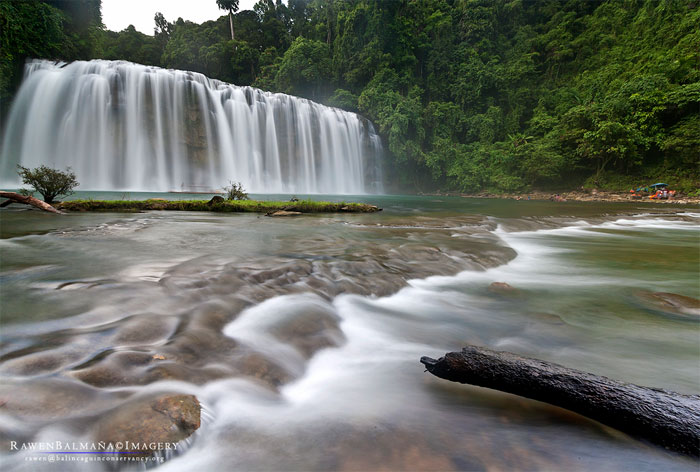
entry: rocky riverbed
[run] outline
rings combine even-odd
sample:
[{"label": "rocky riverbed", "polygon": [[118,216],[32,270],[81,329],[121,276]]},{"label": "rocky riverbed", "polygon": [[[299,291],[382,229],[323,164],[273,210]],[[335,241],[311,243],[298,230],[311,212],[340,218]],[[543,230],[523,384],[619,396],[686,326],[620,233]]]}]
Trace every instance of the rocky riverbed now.
[{"label": "rocky riverbed", "polygon": [[[693,464],[636,442],[582,418],[526,400],[441,384],[425,377],[417,361],[423,355],[437,355],[469,343],[512,351],[623,380],[692,393],[699,389],[696,377],[696,323],[688,304],[697,280],[697,216],[685,210],[661,207],[651,215],[634,206],[553,203],[432,198],[405,200],[384,196],[381,213],[310,215],[299,218],[269,218],[254,214],[215,214],[206,212],[76,213],[59,216],[33,211],[3,209],[1,230],[3,327],[0,337],[0,435],[4,465],[13,470],[33,470],[32,452],[10,451],[11,442],[116,440],[121,436],[182,444],[163,465],[164,470],[216,469],[391,470],[462,470],[472,468],[571,468],[583,460],[585,468],[615,468],[633,463],[642,470],[691,469]],[[147,436],[156,423],[166,436]]]}]

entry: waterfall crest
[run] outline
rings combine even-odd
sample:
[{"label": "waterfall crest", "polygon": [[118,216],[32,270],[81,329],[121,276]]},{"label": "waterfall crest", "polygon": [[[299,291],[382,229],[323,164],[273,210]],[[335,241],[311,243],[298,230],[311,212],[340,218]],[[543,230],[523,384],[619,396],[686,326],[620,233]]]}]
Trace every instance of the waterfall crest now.
[{"label": "waterfall crest", "polygon": [[356,114],[318,104],[306,99],[223,83],[198,73],[164,69],[121,61],[92,60],[67,63],[36,60],[27,63],[24,80],[9,114],[0,157],[0,185],[19,186],[16,165],[35,167],[43,164],[60,169],[72,167],[83,190],[177,191],[211,191],[239,180],[248,191],[255,193],[305,193],[350,194],[380,193],[382,189],[380,165],[381,143],[370,122]]}]

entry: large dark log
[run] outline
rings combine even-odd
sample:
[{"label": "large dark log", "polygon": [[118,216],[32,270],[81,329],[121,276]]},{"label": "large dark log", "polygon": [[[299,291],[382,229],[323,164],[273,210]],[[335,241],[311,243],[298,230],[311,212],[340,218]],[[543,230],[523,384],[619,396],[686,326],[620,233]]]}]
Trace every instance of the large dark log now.
[{"label": "large dark log", "polygon": [[26,204],[34,206],[42,210],[50,212],[59,214],[63,214],[63,213],[47,203],[30,196],[27,196],[12,192],[0,191],[0,197],[8,198],[9,200],[5,201],[1,206],[6,206],[10,204],[7,202]]},{"label": "large dark log", "polygon": [[617,382],[608,378],[567,368],[553,363],[473,346],[467,346],[460,352],[452,352],[437,360],[424,356],[421,361],[430,373],[447,380],[490,388],[526,397],[559,406],[593,419],[636,437],[661,445],[668,449],[698,457],[700,453],[700,395],[686,395],[658,389]]}]

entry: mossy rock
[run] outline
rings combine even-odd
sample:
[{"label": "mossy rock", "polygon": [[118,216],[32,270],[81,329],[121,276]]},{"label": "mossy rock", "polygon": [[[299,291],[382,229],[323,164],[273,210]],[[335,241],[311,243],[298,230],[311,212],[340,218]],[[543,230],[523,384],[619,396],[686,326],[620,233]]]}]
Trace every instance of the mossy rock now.
[{"label": "mossy rock", "polygon": [[125,405],[121,405],[103,417],[96,426],[96,440],[111,444],[117,449],[121,446],[121,450],[127,452],[134,452],[136,456],[149,456],[160,451],[177,450],[179,442],[188,437],[201,426],[201,407],[196,397],[192,395],[178,394],[166,394],[146,399],[139,399]]}]

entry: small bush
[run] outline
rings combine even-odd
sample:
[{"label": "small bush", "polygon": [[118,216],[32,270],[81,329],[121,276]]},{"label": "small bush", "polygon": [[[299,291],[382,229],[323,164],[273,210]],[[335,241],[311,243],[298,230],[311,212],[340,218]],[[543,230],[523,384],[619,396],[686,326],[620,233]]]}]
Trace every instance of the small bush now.
[{"label": "small bush", "polygon": [[23,189],[23,193],[32,193],[37,192],[41,194],[45,202],[50,204],[53,203],[55,198],[59,196],[67,196],[73,194],[73,189],[79,185],[76,179],[76,175],[71,171],[70,167],[64,172],[59,170],[53,169],[43,165],[35,169],[31,169],[18,165],[18,173],[21,178],[23,183],[32,186],[30,190]]},{"label": "small bush", "polygon": [[230,201],[233,200],[248,200],[249,198],[247,193],[240,182],[235,183],[230,181],[230,185],[224,188],[227,194],[226,199]]}]

